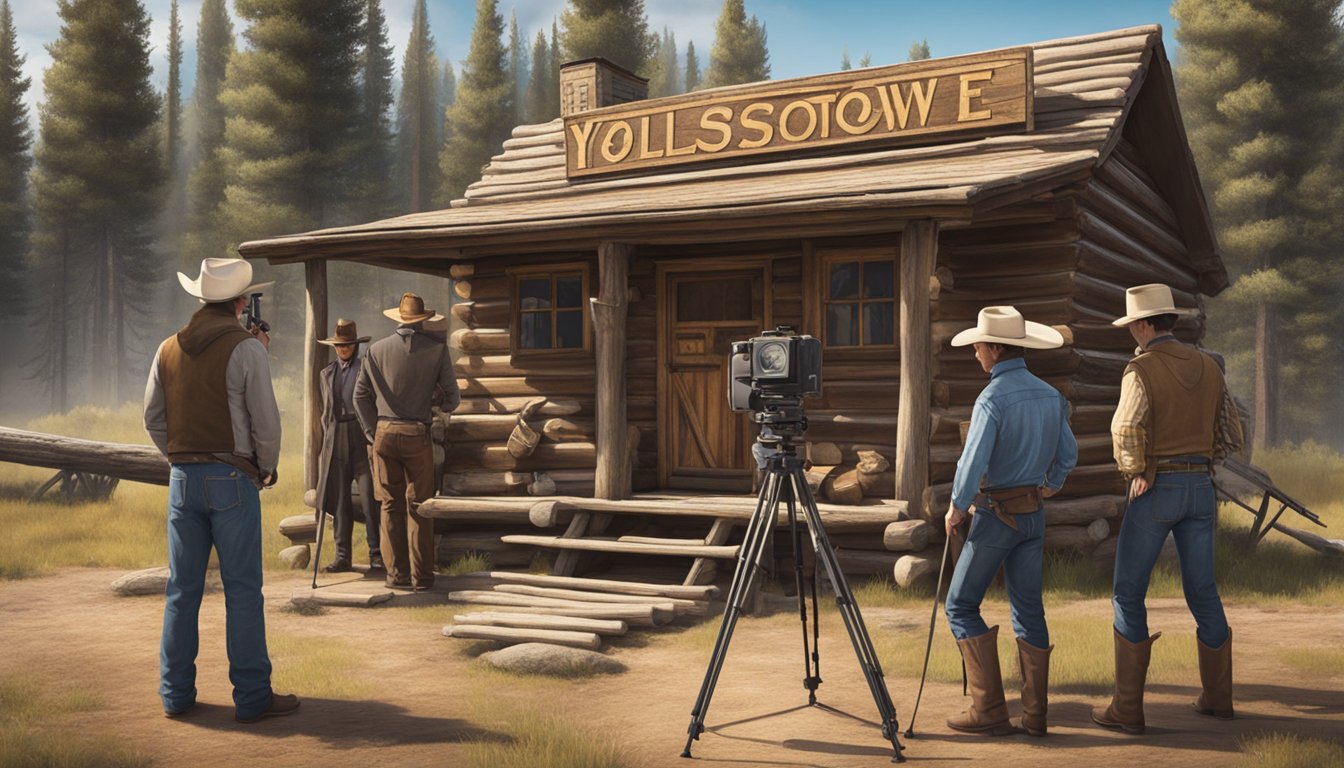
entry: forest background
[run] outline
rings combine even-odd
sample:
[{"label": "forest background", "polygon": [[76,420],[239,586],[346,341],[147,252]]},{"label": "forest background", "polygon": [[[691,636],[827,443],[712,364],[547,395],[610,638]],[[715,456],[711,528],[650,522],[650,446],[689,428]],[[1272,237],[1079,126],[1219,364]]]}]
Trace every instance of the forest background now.
[{"label": "forest background", "polygon": [[[960,10],[901,14],[895,6],[846,0],[824,7],[785,0],[666,0],[548,0],[540,2],[381,0],[57,0],[58,26],[46,0],[0,0],[0,336],[7,340],[0,370],[0,424],[85,404],[114,405],[138,399],[157,342],[181,324],[192,308],[172,276],[178,269],[194,276],[201,257],[228,255],[240,241],[445,207],[464,192],[515,125],[548,121],[559,115],[558,68],[563,61],[601,55],[649,79],[650,97],[739,83],[963,53],[1142,23],[1163,22],[1185,122],[1233,286],[1209,302],[1207,346],[1226,354],[1233,390],[1252,407],[1258,446],[1315,441],[1342,448],[1344,285],[1344,36],[1340,0],[1184,0],[1127,4],[1122,12],[1054,2],[970,3]],[[332,314],[363,320],[363,333],[386,331],[374,318],[408,288],[444,305],[451,291],[445,281],[337,263],[331,269]],[[277,331],[272,351],[278,375],[294,374],[302,357],[302,277],[298,270],[258,266],[259,278],[278,280],[265,308]]]}]

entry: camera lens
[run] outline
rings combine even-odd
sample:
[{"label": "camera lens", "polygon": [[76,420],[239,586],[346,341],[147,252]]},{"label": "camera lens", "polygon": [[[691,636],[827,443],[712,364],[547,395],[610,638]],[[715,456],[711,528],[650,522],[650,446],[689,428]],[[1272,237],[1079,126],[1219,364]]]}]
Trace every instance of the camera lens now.
[{"label": "camera lens", "polygon": [[758,378],[776,378],[786,376],[788,368],[788,355],[787,344],[780,342],[771,342],[758,345],[757,358],[757,364],[755,373]]}]

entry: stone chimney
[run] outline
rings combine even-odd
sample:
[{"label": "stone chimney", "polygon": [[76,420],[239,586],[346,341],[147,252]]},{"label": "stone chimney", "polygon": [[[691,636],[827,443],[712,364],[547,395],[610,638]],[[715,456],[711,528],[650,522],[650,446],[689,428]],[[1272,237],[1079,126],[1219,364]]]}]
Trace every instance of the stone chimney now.
[{"label": "stone chimney", "polygon": [[634,74],[602,58],[591,58],[563,64],[560,71],[561,116],[565,116],[593,109],[647,99],[647,79]]}]

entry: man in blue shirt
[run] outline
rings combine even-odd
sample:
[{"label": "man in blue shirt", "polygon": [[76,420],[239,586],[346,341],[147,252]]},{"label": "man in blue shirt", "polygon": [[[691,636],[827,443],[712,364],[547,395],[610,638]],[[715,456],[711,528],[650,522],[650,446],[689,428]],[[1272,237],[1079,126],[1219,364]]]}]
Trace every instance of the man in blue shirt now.
[{"label": "man in blue shirt", "polygon": [[975,403],[963,453],[959,459],[945,525],[949,537],[975,509],[967,541],[954,571],[946,602],[946,618],[963,656],[972,703],[967,712],[948,718],[948,726],[960,732],[1006,735],[1013,732],[1005,703],[997,650],[997,626],[989,628],[980,615],[980,604],[998,569],[1003,565],[1022,672],[1022,728],[1035,737],[1045,735],[1050,646],[1042,600],[1042,560],[1045,520],[1042,500],[1058,491],[1077,462],[1077,445],[1068,423],[1069,403],[1058,391],[1027,371],[1022,349],[1060,348],[1063,336],[1048,326],[1025,321],[1015,307],[1003,306],[981,310],[976,327],[957,334],[952,346],[975,345],[975,356],[991,380]]}]

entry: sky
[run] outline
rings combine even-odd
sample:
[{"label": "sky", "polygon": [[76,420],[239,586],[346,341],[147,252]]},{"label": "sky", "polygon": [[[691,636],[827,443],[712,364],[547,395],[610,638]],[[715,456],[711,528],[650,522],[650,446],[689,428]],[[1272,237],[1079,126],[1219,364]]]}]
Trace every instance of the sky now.
[{"label": "sky", "polygon": [[[1104,3],[1087,0],[963,0],[943,3],[873,0],[746,0],[746,11],[766,23],[773,78],[778,79],[837,71],[846,45],[855,67],[865,53],[871,54],[873,66],[904,61],[912,42],[927,38],[933,57],[968,53],[1143,24],[1161,23],[1170,56],[1176,51],[1169,0],[1132,0]],[[54,0],[10,0],[21,54],[26,56],[25,72],[33,82],[27,97],[34,122],[42,95],[42,73],[51,63],[45,47],[57,38],[60,28]],[[703,68],[708,63],[715,22],[723,0],[644,0],[651,30],[671,29],[683,54],[687,41],[694,41]],[[429,20],[441,59],[450,58],[458,65],[467,55],[475,8],[474,0],[428,0]],[[567,0],[501,0],[498,5],[507,27],[512,12],[530,45],[538,29],[548,29],[564,8]],[[169,0],[142,0],[152,18],[151,53],[155,84],[161,89],[166,85]],[[184,40],[183,100],[189,99],[194,76],[196,27],[201,0],[178,0]],[[382,0],[398,68],[409,31],[414,0]],[[243,30],[230,3],[236,35]]]}]

